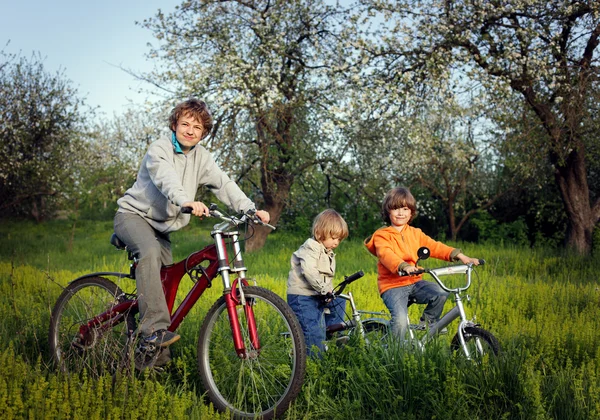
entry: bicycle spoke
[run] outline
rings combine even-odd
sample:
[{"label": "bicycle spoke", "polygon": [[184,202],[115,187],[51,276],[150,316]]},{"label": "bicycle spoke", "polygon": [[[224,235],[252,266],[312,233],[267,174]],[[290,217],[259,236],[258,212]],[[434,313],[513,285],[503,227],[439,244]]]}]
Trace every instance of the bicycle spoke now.
[{"label": "bicycle spoke", "polygon": [[[283,410],[299,390],[304,369],[304,357],[303,338],[293,314],[280,298],[261,288],[247,287],[245,292],[247,297],[252,297],[251,302],[260,342],[260,349],[254,349],[251,343],[245,311],[240,305],[237,312],[241,328],[242,337],[246,350],[246,358],[240,358],[234,349],[230,324],[223,298],[211,308],[202,329],[199,342],[199,365],[205,386],[215,406],[222,410],[231,410],[236,416],[251,417],[258,415],[267,419],[276,409]],[[279,299],[276,305],[271,299]]]}]

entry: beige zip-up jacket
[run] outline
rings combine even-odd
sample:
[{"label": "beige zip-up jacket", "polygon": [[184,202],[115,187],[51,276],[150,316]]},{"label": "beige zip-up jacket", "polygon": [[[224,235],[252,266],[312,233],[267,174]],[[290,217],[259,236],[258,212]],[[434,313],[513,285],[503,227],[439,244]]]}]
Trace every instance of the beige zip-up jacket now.
[{"label": "beige zip-up jacket", "polygon": [[291,268],[288,276],[287,289],[287,295],[292,294],[308,296],[317,295],[322,295],[332,291],[336,265],[335,259],[335,255],[332,250],[327,250],[321,243],[312,238],[308,238],[304,243],[291,257]]}]

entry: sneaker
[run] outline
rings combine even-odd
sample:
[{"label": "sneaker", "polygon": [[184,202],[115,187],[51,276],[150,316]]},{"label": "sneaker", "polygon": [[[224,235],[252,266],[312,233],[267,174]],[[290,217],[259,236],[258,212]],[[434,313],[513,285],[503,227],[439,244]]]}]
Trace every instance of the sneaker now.
[{"label": "sneaker", "polygon": [[180,335],[164,329],[162,329],[153,333],[152,335],[144,337],[142,340],[145,345],[153,345],[157,347],[167,347],[174,343],[180,339]]}]

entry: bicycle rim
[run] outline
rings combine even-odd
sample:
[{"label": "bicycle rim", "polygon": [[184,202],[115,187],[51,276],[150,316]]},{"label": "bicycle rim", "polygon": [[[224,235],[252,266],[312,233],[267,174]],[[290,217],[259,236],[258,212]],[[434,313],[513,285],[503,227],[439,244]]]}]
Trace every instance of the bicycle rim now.
[{"label": "bicycle rim", "polygon": [[238,305],[238,314],[245,346],[251,355],[244,359],[240,358],[234,349],[231,329],[224,297],[220,298],[209,311],[202,326],[198,344],[198,356],[199,370],[207,393],[216,408],[221,411],[229,411],[237,418],[258,418],[268,419],[282,414],[299,392],[303,382],[306,359],[306,351],[303,334],[293,312],[281,298],[270,291],[256,287],[245,287],[244,292],[246,299],[252,306],[260,342],[260,350],[253,349],[249,339],[245,314],[242,306]]},{"label": "bicycle rim", "polygon": [[49,344],[53,360],[62,371],[69,372],[79,372],[86,370],[89,374],[96,376],[105,373],[113,373],[117,368],[127,366],[129,337],[135,328],[135,322],[134,315],[138,313],[136,308],[125,313],[125,322],[121,321],[106,329],[106,323],[95,328],[89,328],[83,334],[81,327],[98,315],[110,309],[120,302],[123,297],[121,289],[112,282],[102,277],[92,277],[75,281],[65,288],[56,303],[52,313],[49,336]]}]

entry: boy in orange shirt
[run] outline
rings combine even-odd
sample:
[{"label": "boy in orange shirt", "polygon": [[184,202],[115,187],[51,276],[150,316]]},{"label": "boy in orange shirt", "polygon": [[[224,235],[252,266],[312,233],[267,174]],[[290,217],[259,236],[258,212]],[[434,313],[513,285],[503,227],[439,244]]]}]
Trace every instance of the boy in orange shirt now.
[{"label": "boy in orange shirt", "polygon": [[387,192],[382,207],[382,216],[391,226],[379,229],[365,240],[365,245],[369,251],[378,258],[378,286],[379,292],[392,317],[391,328],[393,334],[403,339],[408,328],[407,309],[409,300],[427,305],[420,319],[423,325],[437,323],[442,312],[448,294],[436,283],[422,280],[422,275],[407,275],[416,271],[417,251],[422,246],[429,248],[431,257],[447,261],[460,261],[465,264],[471,263],[475,265],[479,265],[479,260],[464,255],[460,249],[452,248],[427,236],[422,230],[408,225],[416,215],[416,200],[407,188],[397,187]]}]

